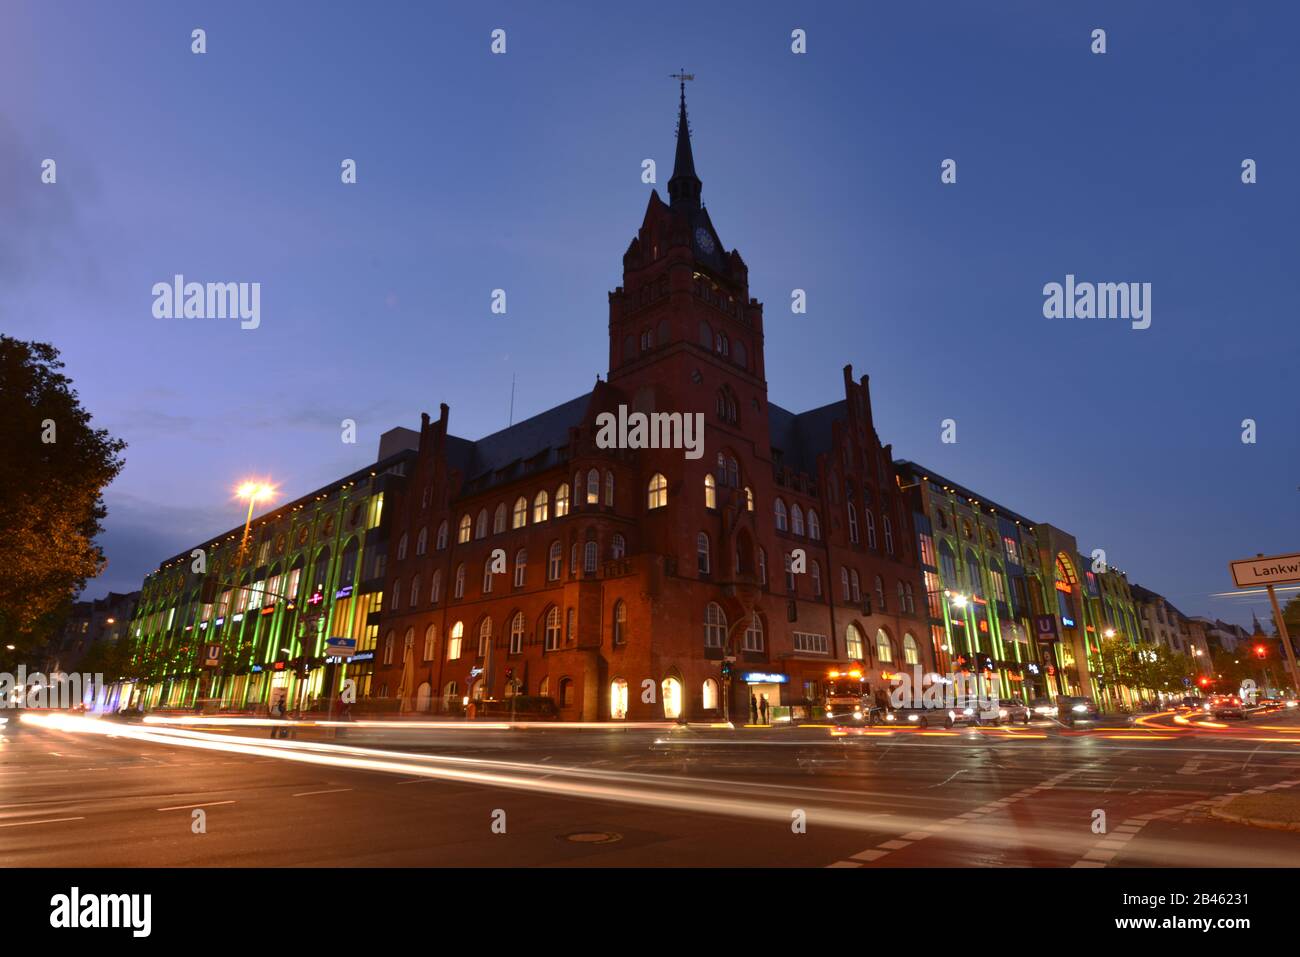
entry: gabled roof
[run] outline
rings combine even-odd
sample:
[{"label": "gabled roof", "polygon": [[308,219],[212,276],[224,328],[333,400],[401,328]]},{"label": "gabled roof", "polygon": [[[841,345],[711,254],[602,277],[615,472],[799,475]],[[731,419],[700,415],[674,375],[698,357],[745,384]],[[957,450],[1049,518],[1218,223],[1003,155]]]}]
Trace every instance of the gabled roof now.
[{"label": "gabled roof", "polygon": [[496,472],[516,462],[531,459],[549,450],[568,447],[570,428],[579,426],[584,419],[591,397],[588,392],[506,428],[475,441],[449,435],[447,441],[448,464],[460,469],[468,483]]},{"label": "gabled roof", "polygon": [[815,475],[817,455],[831,451],[833,436],[833,424],[837,419],[847,419],[847,400],[841,400],[797,415],[769,401],[768,410],[770,443],[773,449],[781,453],[782,463],[795,471]]}]

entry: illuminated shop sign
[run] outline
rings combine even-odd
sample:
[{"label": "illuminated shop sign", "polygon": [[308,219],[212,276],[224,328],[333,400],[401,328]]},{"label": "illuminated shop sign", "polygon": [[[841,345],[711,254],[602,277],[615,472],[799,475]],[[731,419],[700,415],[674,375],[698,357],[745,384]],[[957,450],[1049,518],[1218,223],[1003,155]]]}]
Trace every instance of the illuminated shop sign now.
[{"label": "illuminated shop sign", "polygon": [[748,683],[786,683],[790,680],[787,675],[783,674],[756,672],[748,672],[743,674],[743,680]]},{"label": "illuminated shop sign", "polygon": [[340,589],[336,593],[336,599],[348,598],[352,593],[353,589],[353,585],[347,585]]},{"label": "illuminated shop sign", "polygon": [[1075,620],[1068,617],[1062,616],[1062,622],[1065,627],[1075,627]]}]

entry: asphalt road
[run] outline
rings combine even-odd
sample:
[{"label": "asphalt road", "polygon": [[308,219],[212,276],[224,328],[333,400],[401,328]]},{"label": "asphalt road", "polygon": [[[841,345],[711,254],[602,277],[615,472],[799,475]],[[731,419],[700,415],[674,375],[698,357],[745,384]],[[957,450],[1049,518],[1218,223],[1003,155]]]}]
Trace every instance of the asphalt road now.
[{"label": "asphalt road", "polygon": [[22,723],[11,713],[0,744],[0,866],[628,866],[632,865],[921,867],[926,866],[1293,866],[1300,857],[1300,834],[1221,822],[1209,814],[1216,803],[1248,789],[1300,789],[1300,715],[1285,711],[1238,725],[1163,715],[1133,728],[1104,728],[1074,733],[1044,721],[1027,728],[839,733],[834,729],[629,728],[625,730],[350,727],[340,736],[331,728],[298,727],[289,740],[274,738],[266,725],[152,726],[41,715]]}]

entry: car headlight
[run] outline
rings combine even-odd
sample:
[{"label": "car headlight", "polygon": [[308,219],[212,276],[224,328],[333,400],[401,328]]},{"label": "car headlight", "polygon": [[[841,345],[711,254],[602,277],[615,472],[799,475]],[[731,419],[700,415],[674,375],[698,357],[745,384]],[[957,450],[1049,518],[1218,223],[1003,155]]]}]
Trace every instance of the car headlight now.
[{"label": "car headlight", "polygon": [[971,708],[966,708],[963,712],[964,715],[969,716],[974,714],[974,710]]},{"label": "car headlight", "polygon": [[948,717],[951,718],[956,718],[956,713],[953,709],[948,712]]},{"label": "car headlight", "polygon": [[914,714],[908,716],[908,720],[914,722],[919,720],[919,716]]},{"label": "car headlight", "polygon": [[1073,706],[1072,710],[1077,713],[1083,713],[1087,711],[1088,707],[1083,704],[1077,704]]},{"label": "car headlight", "polygon": [[893,722],[897,720],[895,715],[891,713],[885,715],[885,721]]},{"label": "car headlight", "polygon": [[999,709],[999,717],[1007,717],[1009,712],[1005,709]]},{"label": "car headlight", "polygon": [[859,719],[862,717],[862,712],[859,710],[855,710],[853,713],[853,717]]},{"label": "car headlight", "polygon": [[1290,700],[1286,702],[1286,708],[1296,708],[1298,703],[1294,700]]}]

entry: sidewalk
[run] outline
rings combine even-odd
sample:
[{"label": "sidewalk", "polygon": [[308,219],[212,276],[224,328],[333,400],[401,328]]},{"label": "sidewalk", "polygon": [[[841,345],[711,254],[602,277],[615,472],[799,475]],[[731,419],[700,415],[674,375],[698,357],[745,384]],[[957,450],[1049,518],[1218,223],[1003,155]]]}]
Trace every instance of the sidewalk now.
[{"label": "sidewalk", "polygon": [[1274,792],[1268,793],[1239,795],[1210,811],[1214,817],[1240,824],[1280,830],[1300,831],[1300,795],[1289,793]]}]

